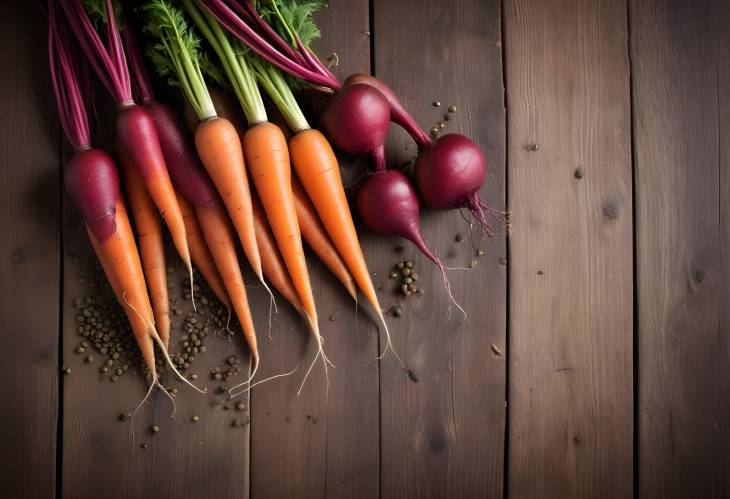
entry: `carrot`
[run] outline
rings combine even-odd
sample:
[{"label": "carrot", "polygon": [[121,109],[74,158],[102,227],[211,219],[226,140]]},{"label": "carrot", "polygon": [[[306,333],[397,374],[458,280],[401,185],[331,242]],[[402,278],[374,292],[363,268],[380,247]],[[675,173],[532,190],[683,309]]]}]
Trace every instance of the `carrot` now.
[{"label": "carrot", "polygon": [[312,203],[297,178],[292,177],[292,188],[299,225],[302,235],[312,249],[332,272],[340,280],[354,300],[357,301],[357,292],[356,285],[349,271],[336,249],[322,224]]},{"label": "carrot", "polygon": [[227,309],[231,311],[231,303],[224,284],[203,235],[193,207],[182,194],[177,193],[178,201],[181,208],[186,229],[186,233],[193,263],[208,284],[214,294]]},{"label": "carrot", "polygon": [[259,356],[253,321],[245,287],[238,261],[232,227],[224,211],[216,207],[196,206],[194,209],[204,236],[213,258],[224,283],[234,310],[242,327],[244,336],[250,348],[254,363],[254,372],[258,368]]},{"label": "carrot", "polygon": [[[160,0],[147,5],[145,10],[148,16],[147,30],[159,39],[159,43],[153,46],[153,56],[158,72],[177,77],[186,99],[194,109],[200,123],[195,134],[195,141],[201,161],[218,189],[233,220],[237,220],[245,235],[242,243],[255,271],[265,286],[254,230],[250,194],[240,142],[233,126],[225,120],[217,117],[199,63],[200,54],[199,41],[188,27],[180,10],[164,0]],[[232,306],[241,324],[244,336],[250,348],[255,372],[260,362],[253,321],[239,264],[232,227],[225,210],[217,201],[194,206],[194,210],[202,232],[225,287]]]},{"label": "carrot", "polygon": [[261,258],[256,243],[251,205],[251,196],[246,165],[240,141],[234,126],[226,118],[212,117],[201,122],[196,129],[195,143],[200,158],[217,189],[227,209],[250,264],[258,278],[262,277]]},{"label": "carrot", "polygon": [[319,333],[316,308],[303,250],[291,185],[291,169],[285,136],[279,127],[267,121],[267,114],[258,87],[254,63],[238,42],[231,40],[222,27],[208,11],[201,11],[192,0],[182,0],[186,10],[217,55],[223,70],[240,103],[250,128],[240,140],[250,175],[263,206],[271,229],[290,276],[308,319],[311,330],[318,347],[317,354],[305,376],[305,380],[317,360],[321,355],[326,373],[328,360],[323,350],[322,339]]},{"label": "carrot", "polygon": [[318,130],[310,129],[301,131],[293,136],[289,143],[289,147],[293,165],[301,182],[314,205],[328,233],[358,285],[370,303],[376,308],[376,312],[381,313],[378,301],[358,239],[341,180],[337,159],[326,138]]},{"label": "carrot", "polygon": [[180,374],[170,358],[167,349],[155,328],[153,311],[147,291],[142,266],[135,242],[125,204],[120,197],[116,205],[115,212],[116,231],[105,240],[100,240],[87,222],[87,231],[98,258],[119,302],[126,314],[154,383],[159,384],[156,374],[153,341],[158,343],[164,359],[168,365],[181,381],[202,393],[199,389]]},{"label": "carrot", "polygon": [[139,255],[135,243],[124,202],[120,199],[116,206],[115,220],[117,229],[113,235],[103,242],[99,240],[91,229],[87,226],[89,237],[96,253],[109,280],[113,290],[129,321],[145,362],[154,380],[156,376],[153,341],[154,320]]},{"label": "carrot", "polygon": [[251,175],[267,216],[268,221],[297,293],[312,324],[317,324],[317,314],[305,259],[291,185],[291,169],[286,141],[278,126],[266,122],[254,126],[246,132],[243,139],[244,155],[248,158]]},{"label": "carrot", "polygon": [[122,149],[118,146],[118,156],[124,177],[125,190],[133,216],[144,274],[152,304],[156,329],[165,347],[169,346],[170,330],[170,313],[165,260],[165,254],[161,224],[159,215],[136,169]]},{"label": "carrot", "polygon": [[273,236],[268,226],[265,213],[257,198],[253,198],[253,204],[254,222],[256,233],[256,238],[262,258],[262,265],[264,274],[268,280],[279,292],[300,314],[304,316],[304,310],[300,299],[286,269],[285,264],[280,254]]}]

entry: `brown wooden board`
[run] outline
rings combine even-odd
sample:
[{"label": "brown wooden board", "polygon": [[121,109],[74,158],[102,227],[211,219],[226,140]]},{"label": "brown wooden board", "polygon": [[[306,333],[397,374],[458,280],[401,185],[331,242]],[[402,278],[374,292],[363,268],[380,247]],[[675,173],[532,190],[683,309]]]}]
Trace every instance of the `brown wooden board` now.
[{"label": "brown wooden board", "polygon": [[727,497],[728,439],[725,427],[730,413],[727,401],[730,353],[728,342],[728,242],[728,206],[729,182],[728,145],[730,42],[727,32],[729,18],[725,2],[631,1],[631,47],[634,114],[638,308],[638,429],[638,491],[642,497]]},{"label": "brown wooden board", "polygon": [[60,254],[59,235],[60,184],[58,146],[59,134],[46,60],[46,21],[41,9],[33,2],[5,3],[0,6],[0,69],[4,77],[0,80],[0,108],[3,118],[0,122],[0,231],[0,251],[2,258],[0,265],[0,316],[3,322],[3,332],[0,337],[4,376],[2,393],[4,408],[0,416],[0,440],[5,451],[0,459],[0,478],[3,484],[2,497],[45,498],[54,497],[56,486],[56,434],[57,430]]},{"label": "brown wooden board", "polygon": [[609,0],[586,2],[574,0],[507,0],[504,18],[509,150],[509,198],[513,219],[510,258],[509,497],[630,497],[632,493],[632,200],[629,67],[627,44],[627,9],[624,2]]},{"label": "brown wooden board", "polygon": [[[426,295],[405,299],[403,317],[391,319],[393,342],[413,375],[408,377],[390,355],[381,362],[381,493],[383,497],[502,497],[505,413],[506,337],[506,266],[499,263],[506,255],[505,227],[494,226],[502,236],[492,243],[475,227],[471,239],[469,225],[458,211],[440,212],[422,209],[421,224],[425,238],[448,267],[476,267],[448,272],[454,296],[467,313],[466,321],[449,301],[439,270],[405,240],[382,237],[382,257],[387,263],[409,258],[417,267]],[[373,1],[374,74],[393,88],[421,126],[428,130],[443,119],[447,125],[443,132],[461,132],[472,138],[485,150],[490,172],[481,198],[494,208],[503,209],[505,194],[505,118],[499,1]],[[400,168],[417,154],[414,142],[393,124],[387,152],[389,167]],[[453,104],[457,108],[447,122],[444,117]],[[402,254],[391,253],[395,245],[404,245]],[[486,253],[477,257],[478,248]]]},{"label": "brown wooden board", "polygon": [[[256,498],[330,497],[366,498],[378,496],[379,447],[378,434],[378,364],[364,365],[378,354],[377,328],[362,314],[356,320],[355,305],[343,287],[311,252],[307,250],[307,261],[318,310],[320,329],[325,341],[325,351],[337,368],[329,368],[329,392],[321,362],[315,366],[299,397],[297,391],[314,354],[313,343],[301,321],[289,320],[272,341],[260,340],[262,356],[261,378],[289,371],[301,361],[301,366],[295,375],[266,383],[252,391],[252,496]],[[333,52],[337,51],[339,66],[333,71],[342,78],[353,72],[369,72],[368,2],[364,0],[335,1],[317,16],[323,38],[314,45],[323,61]],[[373,271],[377,268],[377,248],[367,237],[362,240],[366,258]],[[343,158],[344,177],[352,173],[352,159]],[[287,306],[280,302],[280,309]]]}]

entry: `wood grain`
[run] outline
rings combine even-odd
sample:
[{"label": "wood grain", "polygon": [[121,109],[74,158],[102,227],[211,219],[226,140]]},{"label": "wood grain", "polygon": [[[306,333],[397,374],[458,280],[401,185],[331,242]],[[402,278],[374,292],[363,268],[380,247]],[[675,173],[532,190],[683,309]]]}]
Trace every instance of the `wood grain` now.
[{"label": "wood grain", "polygon": [[0,264],[0,316],[4,325],[0,340],[0,350],[3,361],[4,379],[0,393],[5,403],[0,416],[0,440],[5,451],[0,459],[0,474],[4,497],[43,498],[54,497],[56,488],[56,422],[58,398],[58,371],[60,251],[59,236],[60,181],[58,148],[59,132],[47,65],[45,20],[39,7],[31,1],[17,4],[5,2],[0,7],[0,69],[4,77],[0,80],[0,181],[0,253],[2,257]]},{"label": "wood grain", "polygon": [[630,97],[627,40],[627,10],[624,2],[608,0],[586,2],[575,0],[507,0],[504,18],[509,144],[509,197],[514,227],[510,255],[509,497],[618,498],[632,496],[632,190],[630,137]]},{"label": "wood grain", "polygon": [[727,199],[730,192],[728,148],[730,41],[727,34],[728,16],[725,2],[631,1],[631,20],[635,153],[639,360],[639,493],[646,498],[726,497],[730,446],[726,425],[730,412],[728,404],[730,347],[727,339],[730,322],[728,284],[730,236]]},{"label": "wood grain", "polygon": [[[381,361],[381,497],[416,498],[471,497],[502,497],[505,414],[506,267],[498,262],[507,255],[505,237],[492,243],[475,228],[473,243],[487,253],[478,259],[470,241],[468,224],[457,211],[435,213],[424,208],[421,219],[424,236],[437,254],[451,267],[468,267],[473,258],[476,268],[468,271],[450,271],[449,278],[456,299],[469,314],[465,321],[454,307],[449,318],[449,302],[439,271],[407,241],[383,238],[384,264],[406,259],[413,260],[421,277],[419,284],[428,290],[423,297],[406,299],[403,317],[391,319],[393,341],[417,382],[406,376],[392,357]],[[427,130],[443,119],[450,105],[458,107],[444,131],[466,133],[484,149],[491,173],[481,194],[486,203],[502,210],[505,196],[505,120],[499,1],[398,1],[374,0],[374,28],[375,74],[394,89],[419,123]],[[387,152],[389,166],[399,168],[416,154],[415,143],[393,124]],[[386,243],[406,246],[401,256],[388,252]],[[433,101],[441,101],[441,107],[433,107]],[[465,236],[461,242],[455,241],[457,235]]]},{"label": "wood grain", "polygon": [[[325,351],[337,368],[329,370],[329,388],[328,392],[321,362],[316,365],[299,397],[297,391],[314,353],[305,328],[298,322],[292,323],[270,344],[263,340],[262,354],[268,365],[267,374],[290,371],[301,360],[302,366],[296,375],[254,389],[252,396],[252,496],[257,498],[328,497],[366,498],[378,497],[379,448],[378,364],[364,365],[378,353],[377,328],[363,315],[356,319],[355,305],[342,286],[311,251],[307,251],[307,262],[318,308],[320,329],[325,340]],[[364,0],[333,1],[317,18],[323,37],[314,46],[323,60],[335,50],[340,64],[334,71],[341,79],[353,72],[368,72],[370,67],[368,29],[368,2]],[[365,237],[362,245],[369,263],[373,261],[374,250]],[[346,158],[342,168],[350,171],[352,161]]]}]

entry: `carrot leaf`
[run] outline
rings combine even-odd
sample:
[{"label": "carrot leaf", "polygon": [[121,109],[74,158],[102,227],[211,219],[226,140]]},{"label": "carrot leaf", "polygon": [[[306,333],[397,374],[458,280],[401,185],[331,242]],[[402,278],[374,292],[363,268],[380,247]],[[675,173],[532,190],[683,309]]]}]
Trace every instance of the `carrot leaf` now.
[{"label": "carrot leaf", "polygon": [[258,3],[259,11],[263,18],[278,31],[281,36],[290,40],[292,45],[296,47],[296,36],[306,46],[310,45],[313,40],[318,39],[321,35],[319,28],[314,21],[313,15],[327,5],[325,0],[263,0]]},{"label": "carrot leaf", "polygon": [[217,116],[202,73],[201,64],[205,64],[205,57],[200,47],[200,40],[188,25],[182,10],[175,7],[165,0],[154,0],[143,7],[148,17],[148,21],[145,27],[146,31],[155,36],[158,42],[150,48],[148,53],[160,75],[167,77],[170,83],[180,87],[201,121],[208,118]]}]

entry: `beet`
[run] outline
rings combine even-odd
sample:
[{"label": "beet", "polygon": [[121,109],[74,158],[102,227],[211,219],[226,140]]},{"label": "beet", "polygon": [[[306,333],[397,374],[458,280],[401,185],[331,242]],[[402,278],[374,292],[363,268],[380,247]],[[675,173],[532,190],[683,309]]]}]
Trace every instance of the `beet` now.
[{"label": "beet", "polygon": [[376,172],[384,171],[385,167],[384,146],[390,120],[390,106],[384,95],[371,86],[362,84],[355,84],[339,90],[330,100],[320,119],[322,126],[333,143],[345,152],[355,155],[370,155],[373,159]]},{"label": "beet", "polygon": [[480,147],[467,137],[460,134],[446,134],[438,139],[434,144],[422,149],[415,163],[414,172],[415,181],[420,197],[429,207],[443,210],[468,208],[486,232],[492,236],[492,230],[486,218],[487,213],[505,223],[496,211],[489,208],[481,201],[478,193],[484,183],[487,171],[486,161]]},{"label": "beet", "polygon": [[438,266],[442,273],[445,287],[451,301],[465,314],[463,308],[454,300],[446,274],[446,270],[441,261],[434,254],[425,242],[420,230],[418,197],[408,178],[400,172],[395,170],[387,170],[373,174],[364,184],[358,194],[357,203],[358,211],[366,226],[376,233],[398,235],[407,239],[414,243],[418,249]]},{"label": "beet", "polygon": [[441,262],[432,252],[426,244],[420,231],[419,222],[419,205],[416,193],[407,177],[399,171],[393,170],[387,170],[374,174],[364,183],[359,192],[357,200],[358,211],[366,226],[376,233],[398,235],[412,241],[424,255],[440,266]]},{"label": "beet", "polygon": [[344,87],[359,84],[363,84],[368,85],[380,91],[389,103],[391,116],[390,117],[392,121],[403,127],[416,142],[420,149],[432,144],[432,139],[415,121],[405,109],[400,100],[392,89],[380,80],[373,76],[359,73],[350,75],[344,82]]},{"label": "beet", "polygon": [[90,148],[80,150],[67,162],[64,173],[64,182],[72,200],[81,212],[84,220],[101,244],[116,232],[116,223],[115,218],[116,206],[120,196],[120,185],[118,173],[112,157],[102,150]]}]

